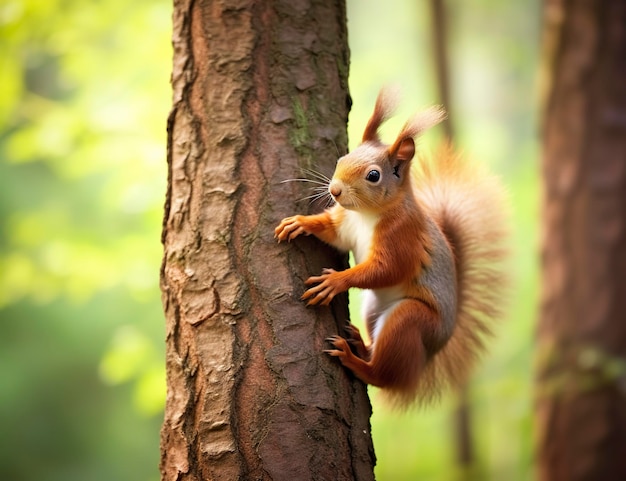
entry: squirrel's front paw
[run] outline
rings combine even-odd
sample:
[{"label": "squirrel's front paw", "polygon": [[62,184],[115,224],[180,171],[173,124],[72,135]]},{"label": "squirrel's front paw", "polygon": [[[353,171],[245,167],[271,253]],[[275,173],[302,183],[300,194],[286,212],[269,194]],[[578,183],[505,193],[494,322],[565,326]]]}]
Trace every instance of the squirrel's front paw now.
[{"label": "squirrel's front paw", "polygon": [[302,234],[309,234],[304,226],[303,220],[304,216],[299,215],[284,218],[281,222],[275,229],[275,233],[274,237],[278,239],[278,243],[284,240],[290,241]]},{"label": "squirrel's front paw", "polygon": [[318,305],[316,304],[328,305],[336,295],[347,290],[347,287],[340,273],[332,269],[324,269],[322,275],[310,277],[305,283],[306,285],[319,284],[308,289],[301,298],[303,300],[308,300],[307,305]]}]

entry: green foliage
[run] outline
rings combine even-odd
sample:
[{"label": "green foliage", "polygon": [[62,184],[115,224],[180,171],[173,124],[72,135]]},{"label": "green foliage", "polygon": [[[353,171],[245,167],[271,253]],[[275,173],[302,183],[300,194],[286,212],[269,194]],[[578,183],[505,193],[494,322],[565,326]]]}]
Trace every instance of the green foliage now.
[{"label": "green foliage", "polygon": [[0,472],[2,479],[92,480],[157,479],[159,424],[164,401],[163,328],[158,279],[161,249],[159,239],[165,183],[165,124],[171,96],[168,83],[171,66],[171,5],[162,1],[9,0],[0,4],[0,172],[0,320],[4,334],[0,338],[0,375],[3,380],[0,408],[2,422]]},{"label": "green foliage", "polygon": [[[171,4],[162,0],[107,1],[51,0],[6,0],[0,3],[0,288],[0,379],[0,478],[14,480],[157,480],[159,429],[164,398],[163,325],[158,280],[161,249],[159,241],[166,175],[165,126],[171,96],[168,82],[171,69]],[[452,60],[453,118],[461,148],[502,172],[510,186],[515,210],[515,297],[511,311],[471,388],[473,422],[477,452],[476,479],[532,479],[531,353],[537,270],[534,251],[537,211],[535,113],[532,86],[535,65],[538,22],[537,2],[474,0],[470,2],[449,1]],[[399,114],[382,132],[390,137],[416,108],[437,102],[432,64],[429,15],[426,2],[348,0],[352,58],[350,89],[355,102],[349,127],[353,148],[359,138],[382,83],[400,83],[406,98]],[[374,395],[373,431],[378,461],[378,480],[456,480],[452,424],[453,397],[436,409],[399,415],[379,406]],[[436,131],[425,139],[425,149],[438,140]]]}]

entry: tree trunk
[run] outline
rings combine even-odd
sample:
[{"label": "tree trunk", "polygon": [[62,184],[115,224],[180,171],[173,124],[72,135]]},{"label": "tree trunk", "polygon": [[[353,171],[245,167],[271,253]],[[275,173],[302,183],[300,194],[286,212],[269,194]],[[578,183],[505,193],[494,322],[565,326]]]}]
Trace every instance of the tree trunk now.
[{"label": "tree trunk", "polygon": [[308,210],[307,191],[300,183],[281,183],[284,179],[304,177],[310,168],[331,175],[338,152],[347,150],[346,125],[350,102],[347,88],[348,56],[345,9],[343,0],[264,1],[258,0],[174,0],[173,109],[168,122],[169,179],[163,231],[164,254],[161,281],[167,324],[167,401],[161,441],[161,471],[163,480],[372,480],[374,459],[369,428],[370,408],[365,386],[351,377],[336,361],[324,355],[325,338],[340,331],[348,319],[346,296],[336,300],[331,308],[307,309],[298,299],[304,291],[303,280],[325,267],[345,268],[346,259],[311,237],[280,245],[273,240],[273,229],[283,217]]},{"label": "tree trunk", "polygon": [[626,479],[626,90],[626,3],[622,0],[573,1],[547,1],[546,10],[546,43],[551,83],[545,115],[543,175],[544,183],[543,295],[540,328],[538,410],[539,460],[540,479],[547,481],[616,481]]}]

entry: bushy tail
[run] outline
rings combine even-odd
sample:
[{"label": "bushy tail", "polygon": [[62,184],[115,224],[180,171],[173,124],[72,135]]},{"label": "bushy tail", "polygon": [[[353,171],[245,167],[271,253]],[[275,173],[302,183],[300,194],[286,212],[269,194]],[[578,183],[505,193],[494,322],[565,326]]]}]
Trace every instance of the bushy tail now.
[{"label": "bushy tail", "polygon": [[506,193],[500,181],[481,166],[470,162],[449,147],[444,147],[435,156],[416,158],[415,185],[416,195],[424,207],[439,225],[452,247],[456,259],[458,294],[457,323],[452,336],[444,348],[438,352],[427,366],[419,382],[418,403],[427,403],[437,397],[445,387],[457,387],[466,381],[476,360],[485,349],[485,337],[491,334],[490,326],[502,317],[506,302],[508,278],[504,261],[507,256],[508,218],[508,201]]}]

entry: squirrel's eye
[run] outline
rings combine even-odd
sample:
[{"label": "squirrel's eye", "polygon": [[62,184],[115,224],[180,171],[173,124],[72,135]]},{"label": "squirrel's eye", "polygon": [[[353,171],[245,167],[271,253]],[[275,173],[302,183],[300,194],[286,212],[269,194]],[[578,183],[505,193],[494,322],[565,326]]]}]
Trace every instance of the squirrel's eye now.
[{"label": "squirrel's eye", "polygon": [[370,170],[372,171],[369,171],[366,177],[366,180],[370,182],[375,183],[379,181],[381,176],[379,171],[375,170]]}]

